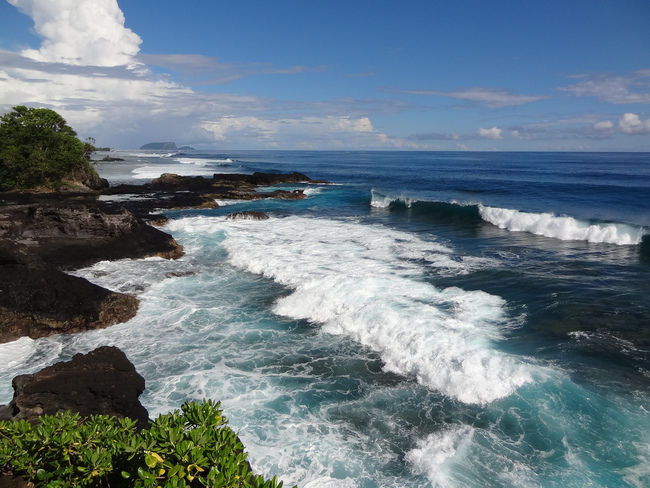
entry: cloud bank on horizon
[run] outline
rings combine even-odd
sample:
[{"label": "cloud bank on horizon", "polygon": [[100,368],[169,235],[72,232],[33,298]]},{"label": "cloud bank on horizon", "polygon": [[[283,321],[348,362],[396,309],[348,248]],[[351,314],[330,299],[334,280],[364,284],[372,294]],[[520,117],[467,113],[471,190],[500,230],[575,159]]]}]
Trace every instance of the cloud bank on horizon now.
[{"label": "cloud bank on horizon", "polygon": [[[13,39],[0,35],[0,113],[16,105],[43,106],[58,110],[82,137],[94,136],[98,144],[130,149],[152,140],[172,140],[206,149],[261,149],[586,150],[650,150],[650,35],[642,31],[629,33],[645,42],[637,55],[630,51],[626,63],[615,63],[605,71],[600,64],[584,72],[552,72],[544,57],[522,68],[514,56],[506,62],[493,60],[493,71],[483,66],[476,45],[453,46],[435,38],[435,29],[417,23],[418,11],[409,15],[407,1],[405,24],[412,23],[420,46],[412,45],[409,35],[390,37],[371,25],[356,33],[344,29],[338,16],[312,18],[313,26],[290,44],[281,36],[292,34],[278,29],[276,38],[255,39],[254,32],[264,35],[263,26],[244,31],[254,45],[250,51],[238,50],[239,39],[221,43],[219,54],[241,58],[236,62],[222,62],[205,38],[197,37],[194,46],[189,42],[203,27],[185,22],[171,2],[158,1],[156,14],[148,17],[129,5],[134,18],[133,30],[116,0],[9,0],[0,10],[0,27],[8,27],[12,16],[27,15],[33,20],[33,32],[17,33]],[[197,49],[189,54],[141,52],[142,46],[159,43],[158,35],[189,39],[181,49]],[[357,21],[401,23],[391,2],[379,2],[386,8],[382,18],[381,13],[349,12]],[[343,43],[343,48],[333,40],[330,51],[323,47],[319,22]],[[172,17],[177,33],[151,27],[159,16]],[[495,41],[503,51],[512,39],[506,36]],[[214,7],[212,2],[194,2],[194,9]],[[234,2],[223,1],[219,4],[237,14]],[[639,2],[637,8],[650,17],[650,9]],[[553,60],[556,47],[550,45],[546,56]],[[510,72],[503,72],[502,66],[514,66]],[[448,20],[442,13],[439,28]],[[474,54],[476,67],[468,68]],[[149,33],[141,38],[139,27]],[[143,11],[154,7],[144,2]],[[564,30],[556,25],[554,35]]]}]

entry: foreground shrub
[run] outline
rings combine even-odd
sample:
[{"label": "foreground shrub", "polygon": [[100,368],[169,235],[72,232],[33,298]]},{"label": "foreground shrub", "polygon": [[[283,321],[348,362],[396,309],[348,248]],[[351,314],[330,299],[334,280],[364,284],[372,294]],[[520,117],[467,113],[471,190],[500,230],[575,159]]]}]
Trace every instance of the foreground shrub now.
[{"label": "foreground shrub", "polygon": [[201,403],[187,401],[179,410],[159,416],[151,425],[149,430],[136,431],[135,421],[102,415],[84,418],[70,412],[60,412],[51,416],[42,416],[34,427],[25,421],[16,422],[0,421],[0,472],[21,475],[37,487],[223,487],[282,488],[282,483],[275,478],[268,480],[252,474],[242,445],[234,431],[229,428],[220,408],[220,403],[208,400]]}]

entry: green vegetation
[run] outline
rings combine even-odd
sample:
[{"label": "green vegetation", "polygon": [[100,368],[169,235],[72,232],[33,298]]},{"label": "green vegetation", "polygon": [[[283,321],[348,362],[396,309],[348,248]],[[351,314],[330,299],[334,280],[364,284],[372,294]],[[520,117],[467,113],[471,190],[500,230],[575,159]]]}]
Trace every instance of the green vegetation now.
[{"label": "green vegetation", "polygon": [[151,425],[150,429],[136,432],[135,422],[129,419],[115,419],[109,416],[93,416],[83,419],[77,414],[62,412],[52,416],[42,416],[34,427],[25,421],[15,422],[0,421],[0,472],[21,475],[39,487],[194,487],[281,488],[283,483],[274,478],[268,481],[250,472],[243,447],[233,430],[227,427],[219,402],[205,401],[201,403],[187,402],[178,410],[158,417]]},{"label": "green vegetation", "polygon": [[49,109],[18,106],[0,118],[0,190],[6,191],[16,189],[49,188],[60,188],[66,180],[72,182],[83,182],[99,179],[90,162],[90,154],[95,151],[92,138],[87,142],[83,142],[76,137],[76,133],[57,112]]}]

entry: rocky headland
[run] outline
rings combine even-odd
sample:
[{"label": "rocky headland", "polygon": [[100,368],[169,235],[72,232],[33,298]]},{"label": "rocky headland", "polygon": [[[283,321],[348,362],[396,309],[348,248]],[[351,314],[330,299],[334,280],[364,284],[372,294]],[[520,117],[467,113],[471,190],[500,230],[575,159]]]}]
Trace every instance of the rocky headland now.
[{"label": "rocky headland", "polygon": [[[166,174],[146,185],[120,185],[112,188],[90,189],[84,186],[82,192],[16,192],[0,193],[0,343],[12,341],[24,336],[38,338],[61,333],[73,333],[108,326],[129,320],[136,314],[139,303],[137,297],[108,290],[65,272],[105,260],[158,256],[168,259],[176,259],[183,255],[183,249],[173,238],[154,226],[167,220],[161,210],[182,208],[215,208],[217,199],[243,199],[248,200],[272,198],[296,200],[306,197],[302,190],[257,191],[258,187],[280,184],[319,183],[300,173],[282,174],[256,173],[252,175],[214,175],[214,179]],[[0,420],[26,420],[34,424],[40,416],[66,410],[77,412],[83,417],[99,414],[135,419],[139,428],[150,426],[149,414],[137,398],[145,390],[145,382],[121,350],[105,346],[85,354],[77,354],[70,361],[57,363],[34,374],[16,376],[13,381],[14,395],[10,405],[0,406]],[[33,487],[21,476],[10,472],[0,473],[0,487]],[[231,219],[268,219],[264,213],[247,211],[230,214]]]},{"label": "rocky headland", "polygon": [[[293,200],[306,198],[302,190],[288,190],[258,191],[258,187],[300,183],[323,184],[328,182],[312,180],[303,174],[255,173],[251,175],[239,174],[215,174],[213,178],[193,177],[164,174],[159,178],[143,185],[121,185],[77,192],[14,192],[0,193],[0,343],[12,341],[24,336],[38,338],[60,333],[73,333],[108,326],[131,319],[137,313],[138,301],[136,297],[107,290],[65,272],[106,260],[158,256],[168,259],[176,259],[183,255],[182,247],[169,235],[154,227],[165,222],[164,210],[188,208],[213,208],[218,206],[217,199],[251,200],[271,198]],[[263,214],[251,213],[230,218],[265,218]]]}]

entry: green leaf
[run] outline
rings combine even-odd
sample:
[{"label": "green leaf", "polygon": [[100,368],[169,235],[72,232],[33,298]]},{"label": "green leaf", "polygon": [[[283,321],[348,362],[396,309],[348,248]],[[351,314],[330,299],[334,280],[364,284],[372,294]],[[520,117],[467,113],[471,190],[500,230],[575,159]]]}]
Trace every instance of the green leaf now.
[{"label": "green leaf", "polygon": [[145,464],[150,468],[154,468],[158,463],[158,461],[151,453],[147,453],[146,455],[145,453]]},{"label": "green leaf", "polygon": [[193,485],[279,488],[279,482],[250,474],[243,447],[222,416],[219,403],[208,400],[202,403],[187,402],[178,410],[158,417],[152,423],[150,429],[136,432],[134,421],[114,419],[108,416],[93,416],[83,420],[76,414],[65,412],[52,416],[43,416],[34,428],[26,422],[0,422],[0,469],[23,475],[33,482],[37,488],[58,486],[73,487],[105,486],[113,476],[129,479],[128,486],[147,488],[161,486],[178,487]]}]

